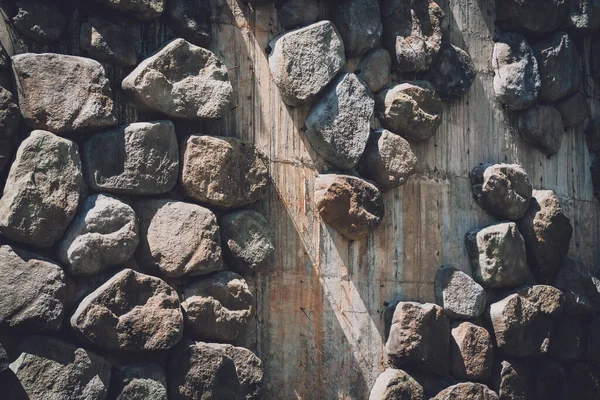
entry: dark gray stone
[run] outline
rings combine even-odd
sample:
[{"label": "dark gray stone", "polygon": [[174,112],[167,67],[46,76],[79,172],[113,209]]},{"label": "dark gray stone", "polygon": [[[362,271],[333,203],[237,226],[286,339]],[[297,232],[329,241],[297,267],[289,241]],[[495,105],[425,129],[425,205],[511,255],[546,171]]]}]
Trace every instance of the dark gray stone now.
[{"label": "dark gray stone", "polygon": [[600,119],[595,118],[590,120],[588,125],[585,130],[586,136],[586,140],[589,150],[595,153],[600,153]]},{"label": "dark gray stone", "polygon": [[1,373],[7,369],[8,369],[10,362],[9,357],[3,345],[1,343],[0,346],[0,373]]},{"label": "dark gray stone", "polygon": [[600,198],[600,155],[596,155],[592,164],[590,167],[590,171],[592,179],[592,183],[593,187],[594,195],[596,198]]},{"label": "dark gray stone", "polygon": [[583,122],[590,117],[591,112],[585,94],[579,91],[561,100],[554,105],[561,115],[564,127],[568,128]]},{"label": "dark gray stone", "polygon": [[466,383],[459,383],[448,388],[437,394],[432,400],[498,400],[498,395],[484,384],[468,382]]},{"label": "dark gray stone", "polygon": [[379,375],[370,393],[369,400],[395,400],[399,399],[406,400],[423,400],[423,388],[418,382],[405,372],[401,370],[392,368],[388,368]]},{"label": "dark gray stone", "polygon": [[585,34],[590,33],[600,28],[600,0],[567,0],[567,8],[568,14],[566,20],[566,27],[580,33]]},{"label": "dark gray stone", "polygon": [[541,365],[538,373],[535,394],[535,398],[541,400],[569,400],[569,394],[566,374],[562,366],[556,362],[546,362]]},{"label": "dark gray stone", "polygon": [[595,313],[600,310],[600,293],[597,288],[588,269],[581,261],[568,258],[565,258],[554,280],[553,285],[564,293],[565,297],[564,312],[568,315],[589,315]]},{"label": "dark gray stone", "polygon": [[552,32],[557,29],[562,25],[566,12],[566,0],[496,0],[496,22],[505,29],[510,30],[528,31],[540,33]]},{"label": "dark gray stone", "polygon": [[261,398],[261,393],[263,378],[263,362],[251,351],[242,347],[237,347],[227,344],[206,344],[221,349],[227,356],[233,360],[236,369],[237,379],[241,387],[243,394],[243,398],[247,400],[257,400]]},{"label": "dark gray stone", "polygon": [[600,366],[589,363],[578,363],[571,367],[568,372],[568,381],[569,399],[586,400],[597,400],[600,392]]},{"label": "dark gray stone", "polygon": [[13,25],[18,32],[42,44],[48,44],[53,42],[58,39],[64,30],[66,25],[66,21],[64,15],[54,2],[49,1],[31,0],[18,0],[16,3],[17,13],[12,19]]},{"label": "dark gray stone", "polygon": [[332,21],[338,29],[343,40],[346,54],[348,58],[360,57],[371,49],[379,45],[383,29],[380,9],[378,1],[366,0],[348,0],[338,4],[334,3],[331,7],[330,14]]},{"label": "dark gray stone", "polygon": [[102,6],[110,8],[114,10],[132,15],[134,17],[144,21],[149,21],[157,18],[164,12],[166,0],[92,0],[93,2]]},{"label": "dark gray stone", "polygon": [[548,156],[552,156],[558,152],[561,146],[564,132],[564,128],[561,115],[555,107],[543,105],[535,105],[523,111],[520,111],[517,115],[517,130],[523,139],[532,146],[536,148],[544,154]]},{"label": "dark gray stone", "polygon": [[492,369],[494,353],[494,349],[491,336],[487,330],[470,322],[462,322],[452,326],[450,341],[450,371],[453,376],[458,379],[482,381],[486,381],[492,374]]},{"label": "dark gray stone", "polygon": [[21,118],[20,110],[16,103],[12,93],[0,86],[0,137],[8,138],[14,135],[19,125]]},{"label": "dark gray stone", "polygon": [[584,334],[584,330],[579,320],[571,317],[562,316],[556,323],[553,329],[550,342],[549,355],[561,361],[566,362],[573,361],[579,359],[583,356],[583,352],[585,345]]},{"label": "dark gray stone", "polygon": [[165,16],[168,22],[169,26],[175,34],[198,46],[208,48],[211,37],[211,4],[210,0],[177,0],[175,1],[167,1]]},{"label": "dark gray stone", "polygon": [[584,353],[586,360],[592,363],[600,365],[600,316],[595,316],[587,326],[585,333],[585,349]]},{"label": "dark gray stone", "polygon": [[157,364],[135,364],[117,368],[113,371],[110,389],[110,398],[116,400],[168,400],[168,394],[167,381],[165,372],[161,366]]},{"label": "dark gray stone", "polygon": [[436,303],[443,308],[450,318],[461,319],[472,319],[480,317],[485,309],[486,299],[486,294],[482,286],[477,283],[467,274],[457,269],[450,266],[443,266],[436,272],[434,284]]},{"label": "dark gray stone", "polygon": [[468,53],[462,49],[448,43],[443,43],[437,56],[431,66],[429,72],[426,76],[426,79],[431,82],[440,98],[446,100],[458,99],[467,93],[471,87],[476,77],[477,73],[473,61]]},{"label": "dark gray stone", "polygon": [[320,4],[319,0],[282,0],[277,3],[278,17],[282,27],[286,30],[290,30],[296,28],[308,25],[314,23],[319,19],[320,9]]},{"label": "dark gray stone", "polygon": [[357,73],[358,77],[366,83],[372,93],[377,93],[388,85],[390,78],[392,62],[389,52],[383,49],[374,49],[365,54],[365,55],[359,63]]},{"label": "dark gray stone", "polygon": [[534,398],[534,381],[532,368],[526,362],[515,360],[502,360],[495,369],[493,378],[494,386],[499,396],[499,400],[530,400]]},{"label": "dark gray stone", "polygon": [[108,21],[97,18],[91,18],[81,25],[80,36],[80,44],[83,51],[92,58],[105,62],[125,66],[133,66],[137,64],[137,57],[135,45],[135,38],[130,31]]}]

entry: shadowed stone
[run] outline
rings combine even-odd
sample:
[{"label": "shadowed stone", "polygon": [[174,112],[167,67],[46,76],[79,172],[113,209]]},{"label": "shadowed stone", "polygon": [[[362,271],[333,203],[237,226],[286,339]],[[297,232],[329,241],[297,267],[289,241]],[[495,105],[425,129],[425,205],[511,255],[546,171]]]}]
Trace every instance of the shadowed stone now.
[{"label": "shadowed stone", "polygon": [[401,370],[391,368],[387,368],[384,372],[379,375],[370,393],[369,400],[395,400],[399,399],[406,400],[423,400],[423,389],[419,383],[405,372]]},{"label": "shadowed stone", "polygon": [[157,364],[135,364],[117,368],[113,371],[110,392],[110,399],[119,400],[167,400],[168,396],[167,381],[165,372],[161,366]]},{"label": "shadowed stone", "polygon": [[1,87],[0,88],[0,172],[2,171],[11,159],[12,154],[14,149],[16,140],[15,135],[21,119],[20,111],[12,94],[7,90]]},{"label": "shadowed stone", "polygon": [[467,93],[473,84],[477,74],[473,61],[468,53],[462,49],[448,43],[444,43],[441,47],[439,53],[432,64],[426,78],[432,84],[440,98],[446,100],[458,99]]},{"label": "shadowed stone", "polygon": [[379,45],[380,39],[383,32],[379,2],[370,0],[346,0],[345,2],[337,4],[333,2],[330,13],[332,21],[338,29],[343,40],[346,54],[348,58],[352,58],[361,56],[369,50]]},{"label": "shadowed stone", "polygon": [[32,0],[18,0],[16,3],[17,13],[12,19],[13,25],[16,30],[26,36],[42,44],[48,44],[53,42],[58,39],[64,30],[66,23],[65,17],[55,3],[46,1]]},{"label": "shadowed stone", "polygon": [[585,131],[586,137],[586,142],[590,151],[596,153],[596,154],[600,153],[600,119],[593,118],[595,119],[591,119]]},{"label": "shadowed stone", "polygon": [[585,345],[584,334],[584,330],[579,320],[571,317],[562,316],[557,321],[553,329],[550,343],[549,354],[553,357],[565,362],[576,360],[582,357]]},{"label": "shadowed stone", "polygon": [[584,353],[586,360],[592,363],[596,364],[600,364],[600,316],[595,316],[587,326],[586,328],[585,335],[586,340]]},{"label": "shadowed stone", "polygon": [[320,9],[320,4],[319,0],[284,0],[277,2],[276,6],[278,11],[278,17],[281,24],[285,31],[315,23],[319,19]]},{"label": "shadowed stone", "polygon": [[585,363],[578,363],[571,367],[568,373],[568,381],[569,399],[586,400],[597,400],[600,389],[600,367],[597,365]]},{"label": "shadowed stone", "polygon": [[564,133],[564,128],[560,112],[552,106],[540,105],[535,105],[528,109],[517,114],[517,130],[523,139],[529,144],[534,147],[547,156],[551,156],[557,153],[561,146]]},{"label": "shadowed stone", "polygon": [[592,183],[593,187],[594,195],[596,198],[600,198],[600,155],[596,155],[592,164],[590,167],[590,171],[592,179]]},{"label": "shadowed stone", "polygon": [[572,95],[562,99],[555,104],[555,107],[561,115],[564,127],[567,128],[578,124],[585,121],[591,115],[587,99],[584,93],[578,91]]},{"label": "shadowed stone", "polygon": [[87,53],[90,57],[97,60],[124,66],[133,66],[137,64],[137,57],[134,38],[130,31],[108,21],[97,18],[91,18],[81,25],[80,40],[82,50]]},{"label": "shadowed stone", "polygon": [[468,382],[466,383],[460,383],[450,387],[437,394],[432,400],[498,400],[498,395],[484,384]]},{"label": "shadowed stone", "polygon": [[211,4],[210,0],[179,0],[175,1],[167,1],[165,16],[170,27],[176,35],[182,37],[195,45],[207,48],[210,44],[211,34]]},{"label": "shadowed stone", "polygon": [[442,266],[436,273],[434,287],[436,302],[439,306],[443,307],[449,317],[454,318],[463,318],[467,319],[478,318],[484,312],[486,301],[486,295],[483,287],[473,280],[469,275],[459,270],[449,266]]},{"label": "shadowed stone", "polygon": [[463,322],[452,327],[450,342],[450,366],[451,374],[458,379],[486,381],[491,376],[494,352],[494,349],[491,337],[486,329],[469,322]]},{"label": "shadowed stone", "polygon": [[567,315],[587,315],[595,313],[600,310],[600,293],[597,288],[588,269],[581,261],[568,258],[563,261],[553,282],[553,285],[564,293],[565,298],[564,311]]},{"label": "shadowed stone", "polygon": [[164,12],[166,0],[92,0],[94,3],[122,12],[129,14],[143,21],[149,21],[157,18]]},{"label": "shadowed stone", "polygon": [[9,368],[10,360],[8,355],[5,349],[1,343],[0,345],[0,373],[1,373]]},{"label": "shadowed stone", "polygon": [[566,23],[567,28],[575,30],[579,33],[583,33],[585,34],[590,33],[600,28],[600,1],[596,0],[567,0],[567,9],[568,13]]},{"label": "shadowed stone", "polygon": [[566,11],[566,0],[528,0],[524,1],[518,0],[496,0],[496,22],[505,29],[510,30],[522,30],[541,33],[551,32],[559,28],[563,22]]},{"label": "shadowed stone", "polygon": [[536,394],[535,398],[538,399],[561,400],[569,400],[568,387],[566,373],[560,364],[554,361],[550,361],[540,366],[540,368],[537,372]]},{"label": "shadowed stone", "polygon": [[372,93],[377,93],[388,85],[390,78],[392,62],[389,52],[383,49],[375,49],[368,52],[359,63],[357,73],[359,78],[363,80],[370,89]]},{"label": "shadowed stone", "polygon": [[495,370],[493,379],[494,387],[497,391],[500,400],[528,400],[533,399],[534,384],[532,376],[533,372],[528,364],[522,361],[512,360],[503,360]]}]

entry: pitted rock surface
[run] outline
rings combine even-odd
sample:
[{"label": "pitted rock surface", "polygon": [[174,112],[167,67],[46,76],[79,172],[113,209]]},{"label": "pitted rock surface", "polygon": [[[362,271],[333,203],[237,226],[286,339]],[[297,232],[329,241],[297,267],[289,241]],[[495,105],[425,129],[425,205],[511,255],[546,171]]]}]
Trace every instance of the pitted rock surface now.
[{"label": "pitted rock surface", "polygon": [[530,367],[526,362],[517,360],[502,360],[495,370],[493,378],[494,386],[497,390],[500,400],[526,400],[533,399],[534,383],[533,372]]},{"label": "pitted rock surface", "polygon": [[404,371],[392,368],[388,368],[379,375],[370,393],[369,400],[394,400],[398,399],[415,400],[423,400],[423,388],[419,383]]},{"label": "pitted rock surface", "polygon": [[111,63],[124,66],[133,66],[137,64],[137,57],[135,45],[135,40],[130,31],[108,21],[97,18],[89,18],[89,20],[81,25],[80,40],[82,50],[87,53],[90,57],[100,61]]},{"label": "pitted rock surface", "polygon": [[450,387],[437,394],[432,400],[498,400],[498,395],[484,384],[468,382],[466,383],[460,383]]},{"label": "pitted rock surface", "polygon": [[448,43],[443,43],[437,56],[431,66],[426,78],[432,84],[440,98],[446,100],[458,99],[467,93],[473,84],[477,74],[473,61],[468,53],[462,49]]},{"label": "pitted rock surface", "polygon": [[11,157],[14,149],[15,135],[21,119],[20,111],[12,94],[7,90],[1,87],[0,88],[0,172],[4,169],[7,164],[11,161]]},{"label": "pitted rock surface", "polygon": [[372,93],[376,93],[385,88],[389,84],[392,64],[392,60],[389,52],[383,49],[374,49],[365,54],[358,66],[358,71],[356,72],[359,78],[362,79],[369,88]]},{"label": "pitted rock surface", "polygon": [[371,49],[379,45],[383,30],[381,18],[381,13],[378,1],[364,0],[348,0],[340,4],[332,3],[330,13],[332,21],[338,29],[344,44],[346,55],[350,58],[359,57]]},{"label": "pitted rock surface", "polygon": [[134,364],[117,368],[113,370],[109,398],[116,400],[168,400],[167,378],[164,370],[159,364]]},{"label": "pitted rock surface", "polygon": [[485,381],[491,376],[494,353],[492,338],[487,330],[470,322],[463,322],[452,325],[450,343],[450,367],[451,373],[455,378],[468,380]]},{"label": "pitted rock surface", "polygon": [[319,0],[283,0],[276,3],[276,5],[278,12],[278,18],[282,26],[286,30],[290,30],[315,23],[319,19],[320,9],[320,4]]},{"label": "pitted rock surface", "polygon": [[17,13],[12,19],[15,29],[24,35],[42,44],[48,44],[53,42],[58,39],[64,30],[66,25],[65,17],[55,3],[51,2],[35,0],[18,0],[16,3]]},{"label": "pitted rock surface", "polygon": [[544,154],[548,156],[552,156],[558,152],[561,146],[564,133],[564,127],[561,114],[555,107],[546,105],[534,105],[526,110],[520,111],[517,115],[517,130],[523,139],[532,146],[536,148]]},{"label": "pitted rock surface", "polygon": [[443,266],[436,272],[434,284],[434,289],[436,302],[439,306],[443,307],[449,317],[459,319],[471,319],[478,318],[484,312],[486,301],[486,295],[482,286],[476,282],[467,274],[457,269],[450,266]]},{"label": "pitted rock surface", "polygon": [[157,18],[164,12],[166,0],[91,0],[95,3],[105,7],[111,8],[114,10],[132,15],[134,17],[144,21],[149,21]]}]

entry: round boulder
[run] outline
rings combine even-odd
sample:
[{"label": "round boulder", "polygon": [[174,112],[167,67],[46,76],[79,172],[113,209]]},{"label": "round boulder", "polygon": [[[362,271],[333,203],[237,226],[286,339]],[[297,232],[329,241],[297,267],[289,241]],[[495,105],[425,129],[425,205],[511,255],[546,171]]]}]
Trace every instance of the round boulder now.
[{"label": "round boulder", "polygon": [[379,375],[370,393],[369,400],[395,400],[399,399],[406,400],[423,400],[423,388],[418,382],[405,372],[401,370],[392,368],[387,368],[384,372]]},{"label": "round boulder", "polygon": [[475,80],[477,73],[473,61],[467,52],[449,43],[444,43],[441,47],[438,55],[431,66],[426,78],[432,84],[440,98],[446,100],[458,99],[468,92]]},{"label": "round boulder", "polygon": [[437,394],[432,400],[499,400],[498,395],[484,384],[468,382],[466,383],[460,383],[450,387]]}]

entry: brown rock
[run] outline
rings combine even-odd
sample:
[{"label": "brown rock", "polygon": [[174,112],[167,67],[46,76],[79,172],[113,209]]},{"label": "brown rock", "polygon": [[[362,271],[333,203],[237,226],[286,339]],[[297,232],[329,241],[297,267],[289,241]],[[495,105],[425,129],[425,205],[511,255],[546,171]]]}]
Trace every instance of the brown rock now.
[{"label": "brown rock", "polygon": [[494,371],[494,386],[497,390],[500,400],[528,400],[533,399],[534,383],[532,374],[534,373],[529,365],[522,361],[510,360],[512,361],[503,360]]},{"label": "brown rock", "polygon": [[423,400],[423,389],[419,383],[405,372],[401,370],[391,368],[387,368],[384,372],[379,375],[370,393],[369,400],[395,400],[399,399],[404,400]]},{"label": "brown rock", "polygon": [[459,379],[472,380],[480,380],[485,381],[491,376],[494,350],[491,337],[486,329],[469,322],[465,322],[454,325],[451,332],[450,345],[450,369],[453,376]]},{"label": "brown rock", "polygon": [[468,382],[466,383],[460,383],[444,390],[435,396],[432,400],[498,400],[498,395],[493,391],[489,389],[486,385]]}]

